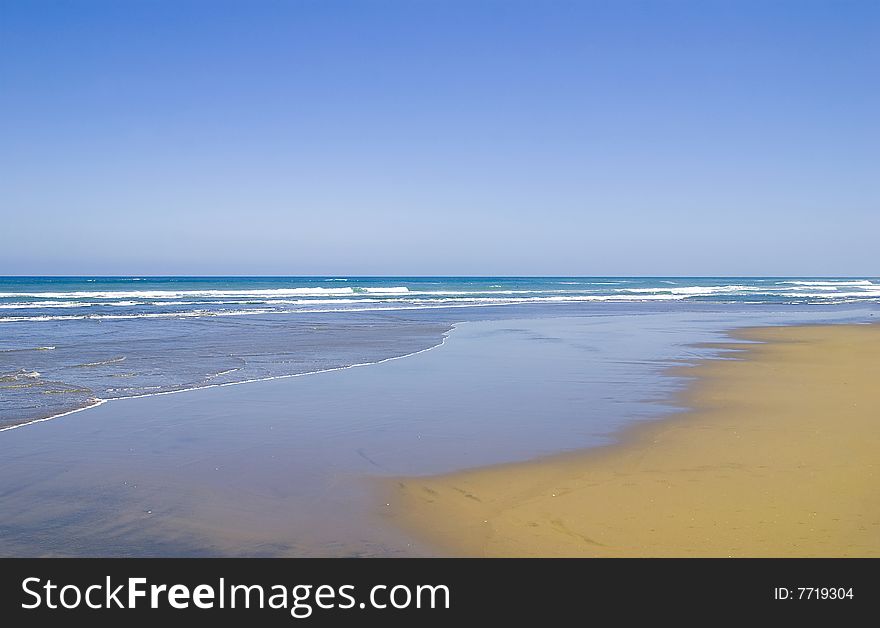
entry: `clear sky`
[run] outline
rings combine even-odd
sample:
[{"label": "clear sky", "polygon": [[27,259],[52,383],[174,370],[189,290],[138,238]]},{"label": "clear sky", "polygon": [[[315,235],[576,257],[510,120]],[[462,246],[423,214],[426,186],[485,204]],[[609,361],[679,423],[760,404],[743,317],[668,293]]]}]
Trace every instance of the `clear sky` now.
[{"label": "clear sky", "polygon": [[746,1],[565,2],[537,1],[192,1],[0,0],[0,274],[257,274],[880,275],[880,2]]}]

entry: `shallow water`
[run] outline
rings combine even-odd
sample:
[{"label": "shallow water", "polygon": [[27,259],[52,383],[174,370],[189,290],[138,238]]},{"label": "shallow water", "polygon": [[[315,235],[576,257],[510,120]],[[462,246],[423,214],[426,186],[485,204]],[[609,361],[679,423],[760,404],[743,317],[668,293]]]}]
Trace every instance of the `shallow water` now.
[{"label": "shallow water", "polygon": [[658,311],[694,308],[780,307],[826,309],[830,306],[875,307],[880,300],[880,280],[868,278],[695,278],[413,277],[0,277],[0,428],[58,414],[104,400],[323,370],[407,354],[437,344],[449,321],[512,317],[525,309],[545,315],[637,313],[651,307]]},{"label": "shallow water", "polygon": [[[196,555],[391,556],[432,554],[384,522],[385,507],[371,480],[378,476],[431,473],[515,460],[608,443],[620,427],[674,410],[665,400],[686,381],[663,373],[681,361],[713,356],[713,350],[692,345],[723,339],[722,331],[731,327],[803,321],[871,321],[876,310],[828,308],[796,309],[641,309],[605,314],[585,310],[575,317],[527,308],[507,311],[508,318],[460,323],[442,346],[406,358],[334,372],[142,398],[114,400],[94,409],[0,433],[0,555]],[[448,322],[434,315],[431,323],[441,326]]]}]

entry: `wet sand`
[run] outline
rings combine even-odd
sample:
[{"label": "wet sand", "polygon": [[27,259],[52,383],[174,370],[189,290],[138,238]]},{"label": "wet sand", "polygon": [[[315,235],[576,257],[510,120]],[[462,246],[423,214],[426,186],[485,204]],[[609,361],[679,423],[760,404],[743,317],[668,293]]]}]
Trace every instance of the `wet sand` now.
[{"label": "wet sand", "polygon": [[618,444],[521,463],[500,465],[436,476],[399,478],[388,481],[389,518],[408,532],[451,555],[484,556],[831,556],[880,556],[880,325],[813,325],[753,329],[732,334],[730,359],[705,360],[683,371],[696,378],[678,401],[691,410],[626,430]]},{"label": "wet sand", "polygon": [[669,397],[684,381],[661,374],[685,352],[707,356],[711,351],[687,350],[686,345],[720,338],[717,332],[745,316],[704,313],[697,319],[687,312],[638,316],[555,317],[460,323],[441,347],[377,364],[304,376],[146,397],[119,399],[70,415],[0,433],[0,556],[395,556],[434,555],[434,549],[419,543],[385,521],[385,501],[375,489],[375,477],[434,474],[606,443],[625,423],[672,411],[650,401]]}]

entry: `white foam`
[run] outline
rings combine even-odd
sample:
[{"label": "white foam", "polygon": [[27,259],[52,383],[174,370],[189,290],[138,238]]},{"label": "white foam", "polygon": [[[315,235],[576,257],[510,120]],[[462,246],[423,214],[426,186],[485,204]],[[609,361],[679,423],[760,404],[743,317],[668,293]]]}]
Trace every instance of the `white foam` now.
[{"label": "white foam", "polygon": [[146,318],[192,318],[216,316],[233,316],[254,315],[281,312],[283,310],[267,309],[256,309],[252,310],[219,311],[213,312],[205,310],[196,310],[180,312],[156,312],[127,314],[77,315],[55,315],[29,316],[0,317],[0,323],[7,322],[79,320],[126,320]]},{"label": "white foam", "polygon": [[178,291],[164,290],[122,291],[85,291],[63,292],[9,293],[0,293],[0,298],[19,298],[23,297],[57,299],[166,299],[200,297],[210,298],[237,297],[309,296],[340,295],[347,295],[355,293],[352,287],[331,288],[310,287],[308,288],[287,288],[243,290],[182,290]]},{"label": "white foam", "polygon": [[[265,290],[227,291],[223,290],[59,293],[85,295],[112,294],[117,297],[132,293],[145,300],[85,301],[35,301],[0,304],[0,309],[81,308],[85,311],[68,314],[41,312],[36,315],[0,317],[0,322],[91,320],[120,320],[145,318],[172,319],[303,313],[387,311],[449,307],[475,307],[535,303],[667,301],[722,295],[781,298],[798,303],[809,303],[810,299],[826,303],[842,302],[846,299],[871,299],[880,295],[880,285],[867,280],[819,281],[798,280],[794,281],[756,280],[756,284],[712,285],[671,285],[652,287],[638,287],[555,289],[410,290],[405,286],[322,288],[288,288]],[[88,308],[100,306],[130,307],[136,311],[88,313]],[[154,311],[158,307],[172,307],[175,311]],[[617,284],[625,282],[592,282],[584,286],[598,283]],[[193,297],[185,301],[177,294]],[[159,294],[164,299],[152,300]]]},{"label": "white foam", "polygon": [[54,301],[36,302],[28,301],[26,302],[17,302],[0,304],[0,309],[28,309],[51,308],[68,308],[85,307],[93,305],[93,303],[72,301]]},{"label": "white foam", "polygon": [[31,370],[25,369],[20,369],[17,371],[12,373],[8,373],[2,376],[4,379],[4,381],[17,381],[23,378],[28,379],[38,379],[41,375],[39,372]]},{"label": "white foam", "polygon": [[80,364],[74,366],[78,367],[90,367],[108,365],[117,363],[122,362],[126,360],[126,356],[121,356],[113,358],[107,360]]},{"label": "white foam", "polygon": [[644,293],[648,294],[657,293],[667,293],[679,295],[704,296],[713,294],[726,293],[749,292],[762,292],[761,288],[753,286],[737,285],[731,285],[727,286],[694,286],[663,288],[623,288],[615,289],[616,292],[623,293]]},{"label": "white foam", "polygon": [[830,293],[826,292],[822,293],[800,293],[796,296],[828,299],[833,299],[857,297],[868,297],[875,296],[880,297],[880,290],[871,290],[873,291],[857,292],[836,292]]},{"label": "white foam", "polygon": [[409,295],[434,295],[447,296],[488,295],[511,294],[545,294],[552,293],[569,294],[577,292],[585,292],[586,290],[577,291],[561,289],[551,290],[517,290],[509,289],[507,290],[439,290],[417,291],[410,291]]},{"label": "white foam", "polygon": [[0,427],[0,432],[8,431],[25,427],[31,425],[40,423],[52,420],[66,416],[101,405],[107,402],[107,400],[99,399],[95,399],[94,402],[86,406],[78,408],[47,417],[31,420],[26,422],[4,427]]},{"label": "white foam", "polygon": [[372,294],[404,294],[409,292],[408,287],[382,287],[372,288],[369,287],[357,289],[364,292]]},{"label": "white foam", "polygon": [[872,286],[876,284],[869,280],[829,280],[813,281],[800,280],[796,281],[782,281],[777,283],[784,284],[810,286],[828,286],[832,287],[841,286]]},{"label": "white foam", "polygon": [[241,370],[238,368],[232,368],[230,369],[224,370],[217,373],[212,374],[205,377],[205,380],[209,380]]}]

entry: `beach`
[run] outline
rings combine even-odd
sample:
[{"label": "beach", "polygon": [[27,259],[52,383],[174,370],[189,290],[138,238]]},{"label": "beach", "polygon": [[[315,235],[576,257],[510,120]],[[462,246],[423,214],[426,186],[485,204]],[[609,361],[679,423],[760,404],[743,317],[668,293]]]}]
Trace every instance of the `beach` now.
[{"label": "beach", "polygon": [[441,554],[433,545],[420,543],[391,522],[376,479],[409,474],[434,474],[608,443],[628,422],[655,419],[671,409],[653,401],[668,398],[682,383],[682,378],[662,375],[682,354],[711,355],[713,349],[684,349],[687,342],[716,339],[715,329],[737,321],[736,315],[703,313],[698,326],[687,313],[562,316],[531,310],[528,317],[460,323],[435,348],[363,366],[297,376],[133,398],[113,399],[80,412],[0,432],[0,554],[10,556],[416,556]]},{"label": "beach", "polygon": [[710,557],[880,557],[880,399],[876,395],[880,372],[880,326],[862,325],[802,325],[741,330],[731,333],[732,343],[715,345],[731,359],[708,359],[678,370],[694,380],[678,395],[678,403],[688,409],[660,420],[628,427],[616,444],[585,451],[428,477],[402,477],[387,481],[387,488],[394,521],[420,538],[455,556]]},{"label": "beach", "polygon": [[[562,489],[579,489],[580,463],[605,458],[661,430],[693,421],[704,389],[713,382],[739,382],[734,370],[754,363],[772,344],[756,344],[750,334],[805,329],[865,330],[876,314],[875,282],[865,279],[534,279],[186,279],[47,279],[57,292],[37,298],[33,280],[7,298],[8,311],[44,299],[29,321],[5,320],[1,356],[7,378],[0,382],[0,556],[321,556],[576,555],[594,547],[570,541],[579,535],[603,543],[622,543],[615,533],[637,542],[626,551],[649,555],[657,549],[627,526],[626,518],[712,517],[698,492],[679,502],[626,501],[630,483],[615,484],[634,462],[605,474],[604,508],[629,508],[597,530]],[[724,461],[731,446],[699,441],[669,453],[683,469],[758,469],[756,461]],[[836,369],[825,353],[857,371],[847,382],[870,381],[873,357],[846,349],[816,354],[814,363]],[[573,532],[568,546],[551,533],[552,544],[518,544],[515,524],[520,519]],[[788,384],[769,376],[748,390],[754,400],[771,400]],[[722,535],[745,529],[733,514],[717,521],[719,548],[743,549]],[[556,493],[542,518],[518,510],[551,486]],[[803,491],[815,491],[827,477],[849,488],[849,478],[827,473],[800,479]],[[651,479],[671,497],[681,478],[668,468]],[[237,300],[265,300],[273,312],[241,314]],[[806,450],[768,438],[765,446],[780,450],[779,462]],[[444,483],[466,477],[469,496],[459,503]],[[825,442],[827,461],[853,461],[857,448],[842,453]],[[486,542],[484,520],[505,533]],[[443,499],[431,503],[421,499],[426,484]],[[802,512],[787,502],[779,508],[784,518]],[[868,542],[851,550],[856,554],[874,551]],[[847,430],[834,432],[836,440],[856,438]],[[829,432],[831,423],[817,417],[816,428]],[[861,295],[857,303],[846,302],[854,289]],[[829,411],[843,405],[831,395]],[[717,433],[710,421],[700,433]]]}]

